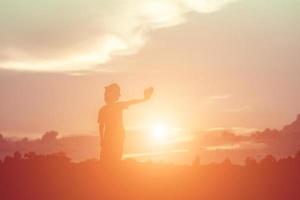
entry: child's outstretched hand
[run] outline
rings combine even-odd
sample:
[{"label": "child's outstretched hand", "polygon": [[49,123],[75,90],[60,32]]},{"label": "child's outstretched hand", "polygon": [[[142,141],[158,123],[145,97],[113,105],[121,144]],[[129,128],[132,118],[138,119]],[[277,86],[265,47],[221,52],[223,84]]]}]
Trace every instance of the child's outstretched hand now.
[{"label": "child's outstretched hand", "polygon": [[146,99],[150,99],[152,95],[154,90],[153,87],[150,87],[144,90],[144,98]]}]

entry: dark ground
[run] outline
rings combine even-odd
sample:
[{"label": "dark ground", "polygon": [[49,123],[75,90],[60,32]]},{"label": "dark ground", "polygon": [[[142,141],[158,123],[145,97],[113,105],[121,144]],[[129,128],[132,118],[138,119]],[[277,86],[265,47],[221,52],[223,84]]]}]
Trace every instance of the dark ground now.
[{"label": "dark ground", "polygon": [[283,159],[277,161],[270,155],[259,161],[257,161],[251,158],[247,158],[245,166],[233,165],[228,159],[221,164],[200,165],[196,160],[192,166],[181,166],[166,164],[140,163],[131,160],[127,160],[116,166],[103,166],[97,161],[87,161],[79,163],[72,163],[64,154],[38,155],[31,153],[25,154],[23,158],[18,152],[13,156],[9,156],[0,162],[0,199],[3,200],[30,200],[68,200],[85,199],[89,200],[98,199],[125,199],[132,200],[137,199],[141,200],[148,199],[161,199],[165,200],[186,199],[258,200],[278,200],[276,199],[293,200],[300,200],[300,151],[296,156]]}]

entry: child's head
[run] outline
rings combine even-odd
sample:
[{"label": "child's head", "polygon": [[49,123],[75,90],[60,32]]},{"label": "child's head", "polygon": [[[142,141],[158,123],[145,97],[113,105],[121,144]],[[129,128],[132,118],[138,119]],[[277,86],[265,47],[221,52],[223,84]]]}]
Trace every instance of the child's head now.
[{"label": "child's head", "polygon": [[112,103],[117,101],[121,95],[120,94],[120,88],[118,84],[114,83],[112,84],[111,84],[105,87],[105,90],[104,99],[106,103]]}]

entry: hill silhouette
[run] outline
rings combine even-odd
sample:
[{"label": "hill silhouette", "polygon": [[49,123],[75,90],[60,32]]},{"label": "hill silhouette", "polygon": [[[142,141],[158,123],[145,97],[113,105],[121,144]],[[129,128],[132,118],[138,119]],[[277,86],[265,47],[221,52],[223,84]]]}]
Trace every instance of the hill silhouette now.
[{"label": "hill silhouette", "polygon": [[300,114],[298,114],[297,119],[293,122],[290,124],[285,126],[283,129],[284,132],[299,132],[300,130]]},{"label": "hill silhouette", "polygon": [[78,163],[71,162],[69,158],[63,153],[58,153],[47,155],[40,155],[33,152],[22,155],[16,151],[13,156],[6,156],[4,160],[0,162],[0,200],[16,200],[20,199],[25,200],[50,200],[103,199],[161,199],[165,200],[172,199],[217,199],[246,200],[250,199],[263,200],[295,200],[300,198],[300,176],[299,172],[300,164],[300,150],[295,156],[277,160],[271,154],[258,161],[253,158],[246,158],[244,166],[232,164],[229,158],[222,163],[216,164],[200,165],[199,158],[195,158],[193,165],[187,165],[155,164],[150,162],[140,163],[133,160],[126,160],[117,166],[103,166],[96,160],[89,160]]}]

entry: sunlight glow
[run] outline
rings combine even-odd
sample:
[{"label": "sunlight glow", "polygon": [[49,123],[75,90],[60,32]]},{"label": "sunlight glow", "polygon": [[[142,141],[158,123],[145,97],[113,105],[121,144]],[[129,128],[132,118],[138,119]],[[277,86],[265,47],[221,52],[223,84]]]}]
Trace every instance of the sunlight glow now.
[{"label": "sunlight glow", "polygon": [[168,141],[168,137],[170,133],[170,129],[167,124],[163,123],[156,123],[156,125],[155,123],[151,129],[151,134],[153,138],[155,141],[156,142],[161,143],[159,144],[166,143]]}]

